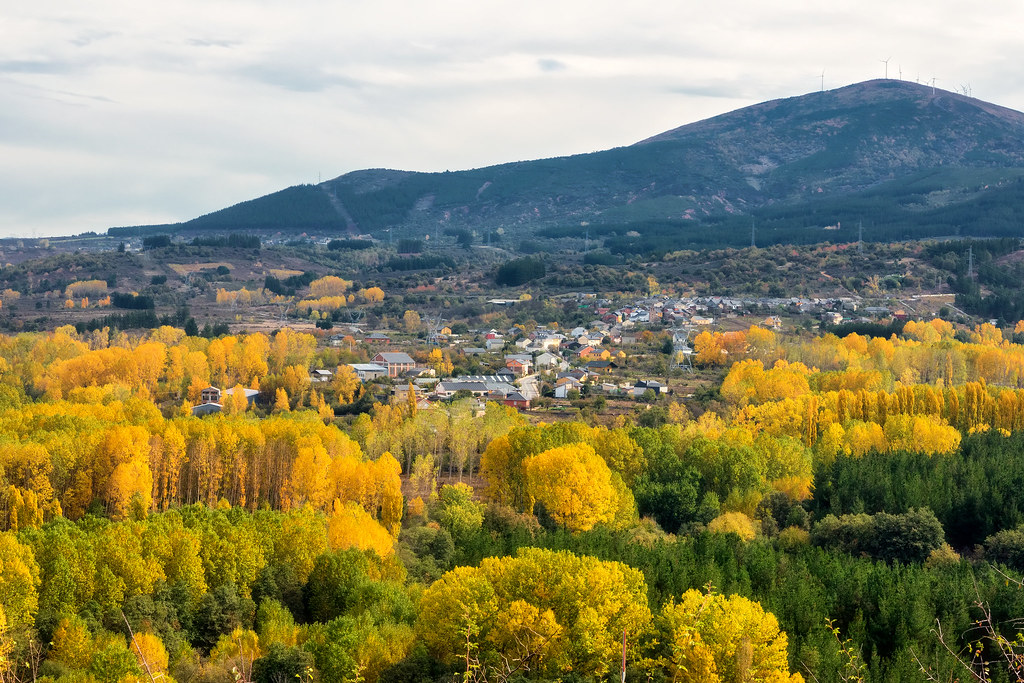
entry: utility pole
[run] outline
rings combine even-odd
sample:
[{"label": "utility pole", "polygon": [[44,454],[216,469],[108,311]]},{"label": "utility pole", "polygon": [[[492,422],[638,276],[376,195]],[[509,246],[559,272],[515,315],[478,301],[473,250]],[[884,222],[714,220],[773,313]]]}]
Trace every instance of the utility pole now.
[{"label": "utility pole", "polygon": [[969,246],[968,259],[968,268],[967,275],[968,279],[973,279],[973,245]]},{"label": "utility pole", "polygon": [[755,239],[756,233],[756,224],[755,219],[752,218],[751,225],[751,248],[756,248],[756,243]]},{"label": "utility pole", "polygon": [[621,678],[621,683],[625,683],[626,679],[626,631],[624,628],[623,634],[622,655]]}]

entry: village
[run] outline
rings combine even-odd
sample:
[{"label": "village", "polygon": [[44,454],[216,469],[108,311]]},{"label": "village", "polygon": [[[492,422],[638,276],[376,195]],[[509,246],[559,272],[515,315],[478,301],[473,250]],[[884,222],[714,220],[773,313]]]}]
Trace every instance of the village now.
[{"label": "village", "polygon": [[[918,316],[922,298],[883,306],[857,297],[830,298],[704,297],[649,296],[618,303],[594,293],[571,293],[557,297],[594,313],[589,323],[568,330],[556,324],[516,324],[500,329],[473,329],[436,318],[419,330],[366,329],[365,323],[335,325],[328,336],[320,330],[324,346],[347,351],[360,360],[343,364],[367,393],[382,403],[414,403],[419,410],[460,399],[470,399],[480,414],[488,401],[553,419],[561,412],[585,406],[588,399],[607,409],[607,400],[650,406],[660,399],[682,401],[714,375],[697,367],[700,334],[760,327],[774,331],[875,322],[879,320],[906,320],[910,310]],[[209,387],[191,410],[196,416],[219,412],[234,391],[243,391],[248,406],[260,399],[257,389]],[[331,389],[342,366],[310,368],[309,381],[311,389]],[[488,299],[486,303],[495,309],[513,310],[519,299]],[[421,319],[432,320],[425,312]]]}]

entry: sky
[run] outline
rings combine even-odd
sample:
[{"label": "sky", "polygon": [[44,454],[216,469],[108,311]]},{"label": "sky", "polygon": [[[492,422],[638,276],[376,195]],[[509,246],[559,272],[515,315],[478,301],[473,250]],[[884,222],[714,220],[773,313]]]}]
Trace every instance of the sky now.
[{"label": "sky", "polygon": [[928,83],[1024,111],[1023,2],[996,0],[980,6],[946,0],[837,0],[813,4],[800,0],[629,0],[521,0],[517,3],[452,0],[178,0],[166,2],[49,0],[4,3],[0,11],[0,236],[40,237],[104,231],[107,227],[182,221],[294,185],[321,181],[367,167],[437,172],[595,151],[627,145],[679,126],[766,100],[794,96],[885,76]]}]

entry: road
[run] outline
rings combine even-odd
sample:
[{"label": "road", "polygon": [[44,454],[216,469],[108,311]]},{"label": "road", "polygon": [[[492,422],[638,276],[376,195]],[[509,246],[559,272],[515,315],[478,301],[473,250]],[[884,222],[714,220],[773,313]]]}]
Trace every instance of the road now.
[{"label": "road", "polygon": [[540,388],[537,374],[533,374],[522,377],[519,381],[518,384],[520,391],[524,398],[532,401],[533,400],[540,397]]}]

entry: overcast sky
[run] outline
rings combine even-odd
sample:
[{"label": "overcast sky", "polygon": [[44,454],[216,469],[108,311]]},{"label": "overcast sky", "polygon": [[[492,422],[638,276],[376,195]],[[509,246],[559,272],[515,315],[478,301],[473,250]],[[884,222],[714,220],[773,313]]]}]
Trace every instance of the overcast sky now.
[{"label": "overcast sky", "polygon": [[0,236],[72,234],[120,225],[181,221],[296,184],[328,179],[356,169],[381,167],[428,171],[472,168],[503,162],[582,153],[630,144],[668,129],[754,103],[819,90],[823,69],[825,89],[884,76],[888,57],[888,77],[928,81],[950,90],[969,85],[973,96],[1024,111],[1024,2],[997,0],[978,6],[946,0],[835,0],[810,7],[801,0],[691,0],[685,3],[660,0],[524,0],[514,3],[450,0],[171,0],[167,2],[49,0],[5,3],[0,12]]}]

